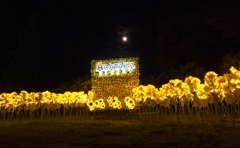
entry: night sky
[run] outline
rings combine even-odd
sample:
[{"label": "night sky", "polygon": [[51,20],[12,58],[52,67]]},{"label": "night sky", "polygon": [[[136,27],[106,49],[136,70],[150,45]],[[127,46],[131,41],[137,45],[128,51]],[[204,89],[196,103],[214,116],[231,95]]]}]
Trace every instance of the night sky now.
[{"label": "night sky", "polygon": [[[84,61],[82,64],[86,65],[87,71],[84,71],[84,74],[89,74],[90,65],[90,61],[94,59],[104,59],[124,57],[135,56],[141,56],[149,53],[149,51],[154,50],[156,39],[156,34],[154,31],[154,15],[152,15],[155,6],[151,4],[141,3],[136,3],[133,1],[121,1],[117,2],[113,1],[106,1],[102,2],[98,1],[82,2],[61,2],[59,3],[46,1],[36,2],[28,1],[30,2],[10,2],[6,0],[5,5],[2,10],[1,16],[4,21],[1,22],[1,30],[4,34],[1,37],[1,46],[4,50],[1,54],[1,67],[7,67],[6,59],[7,51],[15,49],[19,43],[19,34],[21,34],[23,30],[28,30],[29,26],[28,24],[31,17],[38,15],[46,29],[52,32],[53,38],[55,38],[55,47],[65,43],[68,48],[61,49],[75,57],[80,61]],[[122,42],[122,37],[126,35],[128,38],[128,42]]]},{"label": "night sky", "polygon": [[[38,90],[51,89],[63,82],[85,76],[90,74],[91,65],[90,64],[91,60],[107,59],[125,57],[139,57],[140,73],[142,77],[153,75],[157,75],[162,72],[167,70],[162,67],[174,68],[194,62],[199,66],[205,68],[205,70],[213,70],[218,72],[219,67],[222,63],[222,57],[232,50],[236,52],[239,48],[238,42],[239,38],[234,30],[239,31],[238,25],[240,16],[239,9],[239,2],[235,1],[226,3],[222,0],[198,0],[194,1],[190,0],[183,1],[173,0],[163,0],[156,3],[148,1],[137,2],[132,0],[112,1],[55,1],[44,0],[38,1],[24,1],[15,2],[7,0],[0,1],[0,33],[0,66],[1,70],[7,72],[7,75],[14,74],[19,76],[13,81],[31,82],[37,80],[42,82],[41,86]],[[237,21],[229,24],[219,21],[224,18],[229,21]],[[1,83],[4,84],[8,83],[2,73]],[[156,61],[161,56],[165,57],[165,61]],[[19,50],[14,53],[22,57],[17,59],[18,56],[12,56],[12,52]],[[127,43],[122,40],[122,36],[127,36]],[[15,71],[10,68],[11,63],[15,67]],[[171,66],[171,61],[176,61]],[[230,30],[226,30],[227,26]]]}]

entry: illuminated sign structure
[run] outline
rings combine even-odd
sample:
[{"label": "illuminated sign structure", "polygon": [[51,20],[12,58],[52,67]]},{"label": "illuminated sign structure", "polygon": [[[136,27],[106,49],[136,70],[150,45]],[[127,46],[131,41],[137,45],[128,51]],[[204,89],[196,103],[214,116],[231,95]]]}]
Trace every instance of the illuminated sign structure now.
[{"label": "illuminated sign structure", "polygon": [[112,97],[118,97],[118,99],[124,101],[123,98],[128,97],[126,96],[131,96],[132,92],[132,89],[139,86],[139,70],[138,59],[137,57],[131,58],[133,57],[129,58],[112,59],[104,60],[92,60],[91,65],[91,76],[92,90],[94,93],[94,99],[99,99],[101,98],[105,100],[106,99],[111,96]]},{"label": "illuminated sign structure", "polygon": [[132,72],[135,68],[134,63],[133,61],[127,62],[123,62],[117,61],[119,62],[116,62],[108,64],[106,63],[107,64],[102,64],[102,62],[98,62],[97,66],[96,71],[99,75],[99,76],[103,76],[102,75],[103,72],[105,76],[109,74],[107,73],[110,72],[110,75],[114,75],[114,73],[115,71],[118,76],[121,70],[122,74],[126,74],[127,70],[129,73],[133,73]]}]

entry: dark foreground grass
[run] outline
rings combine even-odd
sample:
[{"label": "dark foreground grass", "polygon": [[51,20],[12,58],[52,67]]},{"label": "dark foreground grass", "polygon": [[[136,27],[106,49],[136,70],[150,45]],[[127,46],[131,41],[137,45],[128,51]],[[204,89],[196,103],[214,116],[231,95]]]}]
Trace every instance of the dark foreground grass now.
[{"label": "dark foreground grass", "polygon": [[235,130],[232,126],[232,123],[223,122],[209,122],[204,124],[192,121],[190,123],[188,120],[178,123],[168,118],[156,122],[152,122],[135,120],[100,120],[88,119],[81,117],[63,117],[59,118],[54,118],[41,120],[25,121],[27,120],[19,121],[14,121],[0,122],[0,147],[3,148],[12,147],[51,148],[61,148],[94,147],[170,147],[210,147],[208,148],[217,147],[229,148],[240,147],[240,124],[237,122]]}]

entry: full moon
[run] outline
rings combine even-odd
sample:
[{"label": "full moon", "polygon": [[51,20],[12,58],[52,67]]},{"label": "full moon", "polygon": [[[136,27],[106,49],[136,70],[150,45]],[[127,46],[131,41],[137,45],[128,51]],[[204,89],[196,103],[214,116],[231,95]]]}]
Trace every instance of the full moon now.
[{"label": "full moon", "polygon": [[123,41],[127,41],[127,37],[124,36],[123,39]]}]

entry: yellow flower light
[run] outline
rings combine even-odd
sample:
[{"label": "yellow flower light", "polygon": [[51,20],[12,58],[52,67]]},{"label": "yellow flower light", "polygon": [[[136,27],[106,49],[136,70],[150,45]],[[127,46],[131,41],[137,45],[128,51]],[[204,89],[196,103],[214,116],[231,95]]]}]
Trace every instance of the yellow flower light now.
[{"label": "yellow flower light", "polygon": [[134,99],[133,99],[130,97],[126,97],[125,99],[125,103],[128,109],[132,109],[130,110],[134,109],[135,105],[135,103]]}]

